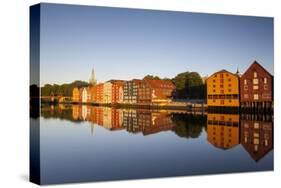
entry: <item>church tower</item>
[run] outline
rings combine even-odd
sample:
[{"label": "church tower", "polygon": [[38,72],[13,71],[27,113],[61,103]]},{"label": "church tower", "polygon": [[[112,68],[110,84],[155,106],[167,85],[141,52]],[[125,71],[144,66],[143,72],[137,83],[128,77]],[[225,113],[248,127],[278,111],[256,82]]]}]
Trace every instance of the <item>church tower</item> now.
[{"label": "church tower", "polygon": [[97,83],[95,72],[93,67],[91,75],[89,82],[92,86],[95,86]]}]

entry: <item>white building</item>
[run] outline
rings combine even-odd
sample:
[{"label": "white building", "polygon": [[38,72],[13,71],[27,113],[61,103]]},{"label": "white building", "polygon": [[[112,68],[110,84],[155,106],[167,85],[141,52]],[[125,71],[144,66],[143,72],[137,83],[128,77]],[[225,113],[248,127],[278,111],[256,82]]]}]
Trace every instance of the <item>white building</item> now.
[{"label": "white building", "polygon": [[112,102],[112,83],[110,82],[106,82],[105,84],[104,82],[103,91],[103,103],[107,103],[108,104]]}]

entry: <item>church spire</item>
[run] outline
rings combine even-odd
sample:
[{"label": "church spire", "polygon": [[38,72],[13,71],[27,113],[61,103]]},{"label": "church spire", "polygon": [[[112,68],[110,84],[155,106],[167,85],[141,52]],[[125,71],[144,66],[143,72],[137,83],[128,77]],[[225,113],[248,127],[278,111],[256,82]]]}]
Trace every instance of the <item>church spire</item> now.
[{"label": "church spire", "polygon": [[241,77],[241,75],[239,71],[239,68],[237,67],[236,75],[240,77]]},{"label": "church spire", "polygon": [[89,82],[90,84],[94,86],[94,84],[95,86],[97,82],[95,72],[93,67],[91,75]]}]

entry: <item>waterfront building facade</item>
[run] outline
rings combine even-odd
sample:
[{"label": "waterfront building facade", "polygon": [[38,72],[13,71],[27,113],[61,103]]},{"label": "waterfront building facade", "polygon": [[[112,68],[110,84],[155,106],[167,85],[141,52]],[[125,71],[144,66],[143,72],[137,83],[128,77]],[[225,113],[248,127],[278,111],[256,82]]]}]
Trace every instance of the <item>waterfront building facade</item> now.
[{"label": "waterfront building facade", "polygon": [[125,81],[121,80],[113,80],[109,82],[113,83],[112,84],[112,92],[111,103],[113,104],[118,103],[122,103],[123,101],[123,87],[125,83]]},{"label": "waterfront building facade", "polygon": [[142,81],[143,80],[134,79],[133,80],[127,81],[125,82],[123,90],[123,102],[126,103],[130,104],[134,104],[138,102],[138,90],[140,85]]},{"label": "waterfront building facade", "polygon": [[93,102],[98,103],[103,103],[103,96],[104,84],[102,83],[98,83],[100,84],[95,85],[93,90],[94,94],[93,95],[94,97]]},{"label": "waterfront building facade", "polygon": [[240,78],[240,98],[241,106],[244,107],[271,107],[273,103],[273,77],[265,68],[261,66],[258,62],[254,61],[251,65]]},{"label": "waterfront building facade", "polygon": [[80,100],[80,95],[79,90],[76,86],[72,91],[72,101],[75,102],[79,102]]},{"label": "waterfront building facade", "polygon": [[175,86],[170,80],[166,80],[148,79],[144,79],[140,84],[138,91],[138,103],[147,104],[155,103],[158,104],[166,104],[170,102],[172,98],[173,93],[176,87]]},{"label": "waterfront building facade", "polygon": [[239,102],[239,76],[236,74],[234,74],[225,70],[221,70],[208,77],[207,82],[207,104],[208,106],[221,107],[239,107],[240,103]]},{"label": "waterfront building facade", "polygon": [[103,103],[108,104],[112,103],[112,83],[108,81],[109,82],[105,82],[103,86]]}]

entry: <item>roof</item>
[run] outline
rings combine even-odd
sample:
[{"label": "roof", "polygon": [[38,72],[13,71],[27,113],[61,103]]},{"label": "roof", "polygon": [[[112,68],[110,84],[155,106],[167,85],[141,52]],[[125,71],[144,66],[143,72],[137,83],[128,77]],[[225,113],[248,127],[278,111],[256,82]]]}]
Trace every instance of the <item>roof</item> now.
[{"label": "roof", "polygon": [[224,72],[227,73],[231,74],[232,75],[238,77],[238,75],[230,72],[224,69],[221,70],[214,73],[205,80],[207,80],[213,76],[213,75]]},{"label": "roof", "polygon": [[267,71],[264,67],[255,60],[254,61],[244,73],[242,76],[252,69],[253,67],[253,66],[257,65],[259,67],[269,75],[272,77],[273,77],[273,75]]},{"label": "roof", "polygon": [[148,83],[151,87],[156,88],[175,88],[175,86],[172,81],[168,80],[164,80],[152,79],[144,79],[144,81]]}]

